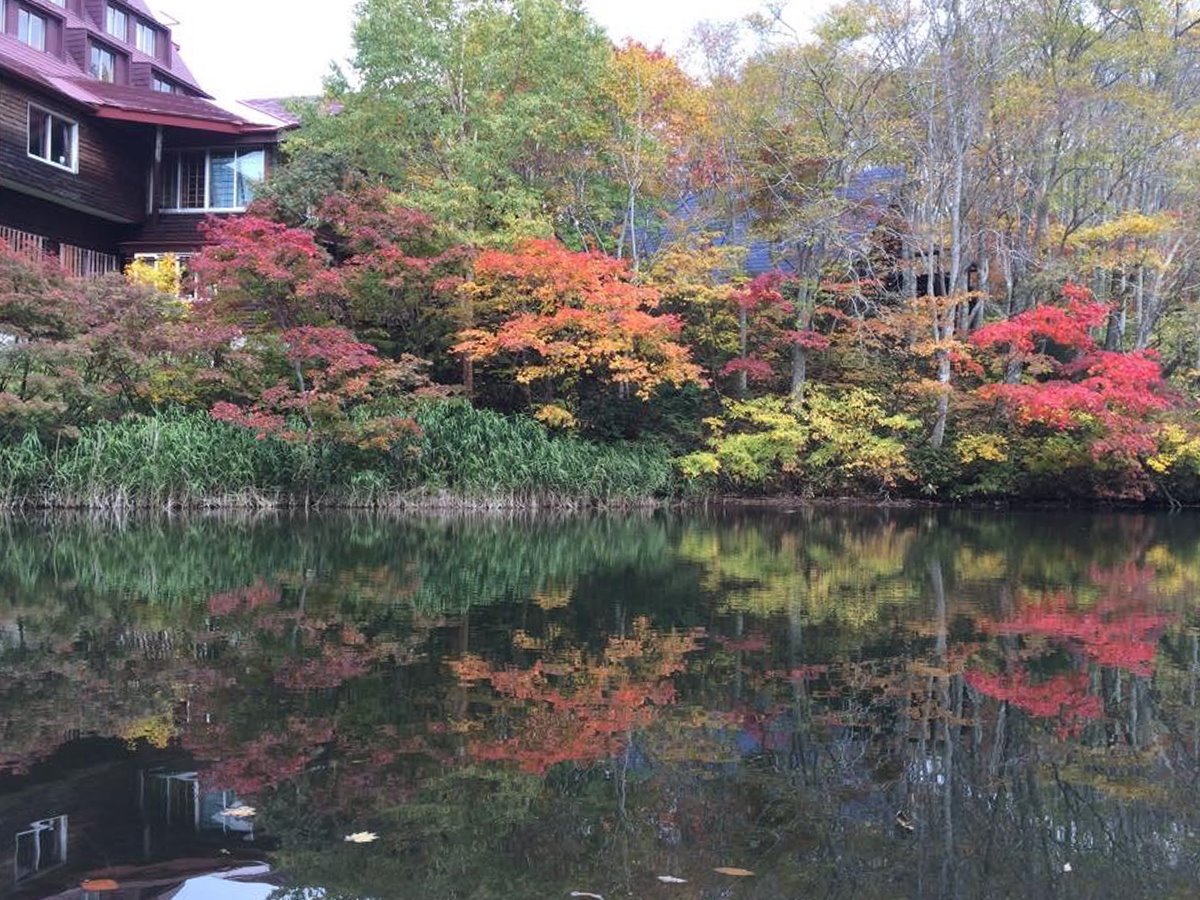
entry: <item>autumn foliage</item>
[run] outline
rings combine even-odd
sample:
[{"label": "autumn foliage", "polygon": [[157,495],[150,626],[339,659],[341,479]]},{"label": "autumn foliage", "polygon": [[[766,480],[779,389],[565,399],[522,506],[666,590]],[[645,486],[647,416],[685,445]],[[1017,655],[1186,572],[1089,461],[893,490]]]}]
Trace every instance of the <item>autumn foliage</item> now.
[{"label": "autumn foliage", "polygon": [[471,757],[481,761],[503,761],[516,764],[521,770],[540,775],[559,763],[588,764],[616,756],[631,740],[634,732],[649,726],[677,697],[672,677],[683,669],[685,656],[699,649],[701,633],[667,634],[652,631],[648,620],[638,620],[630,638],[610,638],[599,658],[591,659],[577,652],[560,659],[538,660],[528,669],[497,667],[473,655],[450,663],[459,683],[466,687],[487,686],[493,694],[487,700],[495,726],[515,718],[521,725],[512,737],[489,732],[469,744]]},{"label": "autumn foliage", "polygon": [[625,263],[598,253],[572,252],[556,241],[528,241],[513,252],[487,251],[476,260],[474,278],[462,287],[471,325],[460,333],[455,351],[476,365],[509,372],[525,390],[536,415],[552,424],[574,424],[579,395],[590,390],[611,391],[614,397],[649,402],[662,387],[701,383],[701,374],[688,349],[677,341],[682,325],[676,317],[658,312],[660,297],[655,289],[638,283]]},{"label": "autumn foliage", "polygon": [[1114,473],[1110,492],[1139,494],[1143,489],[1142,463],[1157,450],[1159,430],[1152,417],[1170,408],[1173,402],[1155,355],[1149,351],[1116,352],[1100,348],[1094,332],[1108,318],[1108,308],[1091,300],[1088,291],[1070,284],[1064,290],[1064,306],[1041,306],[1001,323],[985,326],[973,335],[972,344],[996,355],[997,364],[1006,374],[1021,372],[1021,377],[985,385],[977,392],[982,399],[1000,404],[1020,429],[1040,429],[1077,434],[1097,465]]}]

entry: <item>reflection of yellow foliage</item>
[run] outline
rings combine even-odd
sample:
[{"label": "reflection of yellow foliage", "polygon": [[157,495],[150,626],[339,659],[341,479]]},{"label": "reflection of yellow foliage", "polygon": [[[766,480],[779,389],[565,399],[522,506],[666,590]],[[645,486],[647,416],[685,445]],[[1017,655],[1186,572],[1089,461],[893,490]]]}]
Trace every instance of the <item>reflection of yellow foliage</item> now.
[{"label": "reflection of yellow foliage", "polygon": [[702,587],[721,595],[726,610],[764,615],[787,613],[813,622],[838,621],[858,628],[876,621],[886,605],[906,602],[918,596],[905,572],[905,558],[916,535],[914,530],[886,526],[863,533],[839,533],[830,542],[823,542],[800,530],[773,535],[758,529],[730,531],[689,530],[681,537],[680,556],[703,565]]},{"label": "reflection of yellow foliage", "polygon": [[964,580],[994,581],[1002,579],[1008,571],[1009,561],[1006,555],[1000,551],[984,552],[965,544],[959,547],[955,553],[953,570]]},{"label": "reflection of yellow foliage", "polygon": [[544,649],[545,645],[541,640],[533,637],[523,630],[518,630],[514,633],[512,641],[515,648],[523,650],[537,650]]},{"label": "reflection of yellow foliage", "polygon": [[1194,561],[1179,558],[1164,544],[1156,544],[1145,551],[1143,559],[1146,566],[1154,570],[1154,592],[1161,597],[1170,597],[1185,598],[1190,606],[1196,605],[1198,579],[1198,569]]},{"label": "reflection of yellow foliage", "polygon": [[159,714],[146,717],[132,723],[122,732],[121,737],[132,747],[139,741],[143,740],[153,747],[164,750],[177,733],[170,716],[166,714]]},{"label": "reflection of yellow foliage", "polygon": [[1110,772],[1104,772],[1085,764],[1068,764],[1061,767],[1056,774],[1064,783],[1088,786],[1115,799],[1125,801],[1150,801],[1163,802],[1169,798],[1164,786],[1153,782],[1148,765],[1145,774],[1135,770],[1124,772],[1122,768],[1098,757],[1095,766],[1105,765],[1115,770]]},{"label": "reflection of yellow foliage", "polygon": [[563,608],[570,605],[573,589],[569,588],[545,588],[533,594],[532,601],[545,611]]}]

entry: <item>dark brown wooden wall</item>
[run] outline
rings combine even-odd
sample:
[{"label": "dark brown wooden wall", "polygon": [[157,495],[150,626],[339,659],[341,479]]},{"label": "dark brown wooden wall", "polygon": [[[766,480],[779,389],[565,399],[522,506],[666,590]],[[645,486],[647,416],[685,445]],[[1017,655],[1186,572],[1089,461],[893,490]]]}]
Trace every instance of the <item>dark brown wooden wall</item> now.
[{"label": "dark brown wooden wall", "polygon": [[124,226],[58,206],[53,203],[0,187],[0,224],[49,238],[53,241],[108,253],[117,253],[121,243],[137,226]]},{"label": "dark brown wooden wall", "polygon": [[[5,81],[0,83],[0,181],[17,190],[26,187],[52,196],[65,204],[96,214],[110,216],[127,223],[137,223],[145,219],[147,180],[153,154],[154,131],[152,127],[98,121],[36,92]],[[31,103],[79,123],[78,172],[72,173],[30,157],[27,152],[28,130],[28,107]]]},{"label": "dark brown wooden wall", "polygon": [[198,249],[205,243],[200,225],[211,217],[204,214],[161,214],[134,229],[121,246],[122,252],[127,255],[143,252],[181,251]]}]

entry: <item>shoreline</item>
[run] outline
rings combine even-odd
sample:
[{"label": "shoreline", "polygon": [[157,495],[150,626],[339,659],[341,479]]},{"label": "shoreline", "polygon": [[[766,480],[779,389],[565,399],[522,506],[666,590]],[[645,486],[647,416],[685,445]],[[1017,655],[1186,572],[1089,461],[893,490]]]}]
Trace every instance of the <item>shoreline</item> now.
[{"label": "shoreline", "polygon": [[986,501],[955,502],[912,498],[876,498],[847,496],[813,497],[784,494],[767,496],[719,495],[692,497],[603,498],[584,494],[517,494],[475,495],[416,491],[358,497],[332,492],[327,494],[245,491],[193,497],[166,496],[154,497],[125,493],[110,495],[25,497],[0,503],[0,515],[74,513],[104,515],[149,514],[182,515],[186,514],[279,512],[284,513],[487,513],[554,514],[643,512],[662,511],[758,510],[784,512],[803,510],[946,510],[1008,512],[1070,511],[1089,512],[1175,512],[1200,509],[1200,505],[1089,499],[1051,500],[1008,498]]}]

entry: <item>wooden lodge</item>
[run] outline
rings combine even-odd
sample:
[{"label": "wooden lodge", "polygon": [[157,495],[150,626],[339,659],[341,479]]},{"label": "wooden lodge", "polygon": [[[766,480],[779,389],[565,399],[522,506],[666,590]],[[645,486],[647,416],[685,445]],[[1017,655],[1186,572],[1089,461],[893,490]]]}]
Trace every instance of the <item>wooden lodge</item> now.
[{"label": "wooden lodge", "polygon": [[209,216],[235,214],[245,209],[275,158],[281,135],[296,122],[276,101],[219,102],[201,88],[181,58],[169,28],[155,18],[142,0],[0,0],[0,241],[53,255],[73,274],[90,275],[116,270],[133,257],[174,253],[185,258],[204,243],[199,225]]}]

